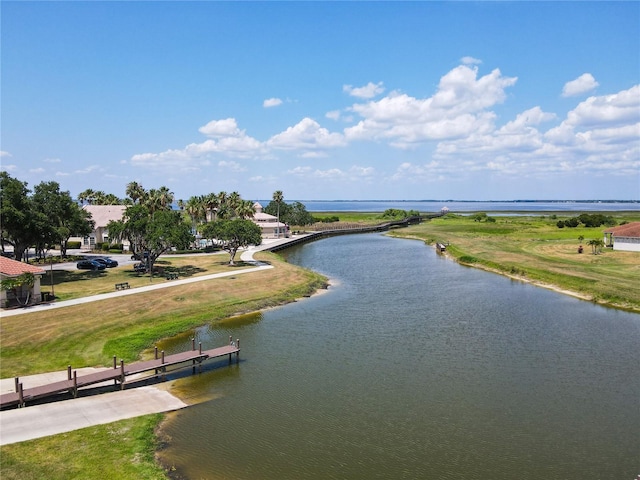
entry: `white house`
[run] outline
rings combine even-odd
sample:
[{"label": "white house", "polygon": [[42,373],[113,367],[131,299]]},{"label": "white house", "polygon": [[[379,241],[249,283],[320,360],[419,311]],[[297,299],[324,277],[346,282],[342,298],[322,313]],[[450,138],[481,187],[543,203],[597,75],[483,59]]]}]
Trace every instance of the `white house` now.
[{"label": "white house", "polygon": [[[81,242],[81,248],[86,249],[94,249],[96,243],[102,243],[110,241],[107,226],[110,221],[115,221],[122,220],[126,205],[86,205],[82,207],[89,213],[96,224],[93,231],[89,236],[82,238],[78,238]],[[123,239],[123,250],[129,250],[129,242]]]},{"label": "white house", "polygon": [[259,202],[254,203],[255,213],[252,220],[255,223],[261,228],[261,233],[263,238],[282,238],[289,237],[289,227],[284,223],[278,221],[277,217],[263,212],[263,207]]},{"label": "white house", "polygon": [[34,285],[31,287],[24,285],[14,291],[8,290],[0,290],[0,307],[18,305],[18,298],[22,303],[29,297],[29,304],[40,303],[42,299],[41,287],[40,282],[42,275],[46,274],[45,270],[27,263],[21,262],[0,256],[0,281],[10,278],[14,278],[26,273],[30,273],[34,275]]},{"label": "white house", "polygon": [[634,222],[610,228],[604,231],[604,240],[605,246],[610,247],[614,250],[631,251],[640,252],[640,222]]}]

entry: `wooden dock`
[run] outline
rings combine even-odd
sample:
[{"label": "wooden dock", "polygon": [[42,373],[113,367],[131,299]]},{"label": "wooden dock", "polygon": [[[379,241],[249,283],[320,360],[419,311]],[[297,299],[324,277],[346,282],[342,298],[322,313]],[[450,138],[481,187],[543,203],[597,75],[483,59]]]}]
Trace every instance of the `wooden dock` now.
[{"label": "wooden dock", "polygon": [[236,361],[239,361],[239,339],[234,343],[230,336],[229,345],[203,351],[200,343],[195,349],[195,339],[192,339],[192,350],[166,356],[164,351],[159,352],[155,348],[155,358],[151,360],[126,364],[121,360],[120,365],[116,365],[116,357],[114,357],[113,368],[89,374],[78,376],[76,371],[72,371],[70,365],[67,370],[68,379],[25,389],[17,376],[15,380],[15,392],[0,395],[0,409],[13,406],[24,407],[28,401],[49,397],[69,392],[75,399],[80,388],[89,386],[113,380],[115,385],[120,384],[120,388],[124,389],[127,376],[148,372],[153,370],[155,375],[164,375],[169,367],[191,362],[194,374],[196,363],[201,367],[203,361],[228,356],[230,364],[235,354]]}]

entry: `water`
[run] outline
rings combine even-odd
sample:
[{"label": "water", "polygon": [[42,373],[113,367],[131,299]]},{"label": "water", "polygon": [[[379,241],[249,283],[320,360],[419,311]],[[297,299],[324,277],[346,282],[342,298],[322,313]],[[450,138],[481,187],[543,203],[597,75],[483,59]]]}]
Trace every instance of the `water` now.
[{"label": "water", "polygon": [[[335,283],[326,293],[280,308],[199,329],[195,334],[206,347],[220,345],[231,335],[242,340],[240,365],[213,364],[206,372],[179,380],[180,388],[198,400],[209,400],[173,415],[165,428],[171,442],[161,456],[187,479],[579,479],[634,479],[640,472],[640,364],[637,350],[640,338],[640,316],[595,305],[450,262],[419,242],[371,234],[332,237],[286,251],[289,261],[322,272]],[[167,350],[191,347],[188,334],[165,344]]]},{"label": "water", "polygon": [[[445,205],[452,212],[544,212],[569,212],[636,211],[640,209],[640,201],[600,201],[494,201],[490,202],[474,201],[454,201],[448,200],[438,201],[426,200],[422,201],[398,200],[355,201],[339,200],[328,201],[306,200],[301,201],[309,212],[335,212],[346,211],[369,212],[382,212],[388,209],[415,210],[422,213],[439,212]],[[268,206],[269,200],[259,201],[264,206]]]}]

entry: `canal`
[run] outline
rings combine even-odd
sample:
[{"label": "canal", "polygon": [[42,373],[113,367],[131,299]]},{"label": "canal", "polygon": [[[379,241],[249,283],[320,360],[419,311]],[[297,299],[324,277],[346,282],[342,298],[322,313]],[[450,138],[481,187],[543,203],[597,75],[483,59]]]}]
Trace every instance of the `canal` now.
[{"label": "canal", "polygon": [[486,272],[463,267],[440,256],[421,242],[389,238],[380,233],[331,237],[282,252],[289,262],[324,273],[333,284],[326,292],[286,306],[208,326],[169,341],[162,347],[169,351],[190,348],[191,335],[208,348],[220,345],[230,336],[242,339],[241,363],[229,366],[214,365],[203,373],[178,380],[177,387],[199,404],[170,415],[165,427],[168,443],[160,456],[179,478],[252,480],[325,479],[580,479],[633,480],[640,472],[640,315],[602,307]]}]

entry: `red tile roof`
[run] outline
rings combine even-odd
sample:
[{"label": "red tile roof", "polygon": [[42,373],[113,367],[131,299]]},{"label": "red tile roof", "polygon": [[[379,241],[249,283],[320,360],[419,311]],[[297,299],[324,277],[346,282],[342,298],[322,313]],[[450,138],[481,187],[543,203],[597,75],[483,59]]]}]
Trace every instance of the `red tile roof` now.
[{"label": "red tile roof", "polygon": [[611,233],[615,236],[628,237],[640,237],[640,222],[632,222],[630,223],[610,228],[604,231],[604,233]]},{"label": "red tile roof", "polygon": [[35,266],[22,262],[17,261],[1,256],[0,257],[0,274],[11,276],[17,276],[25,273],[42,274],[46,274],[45,270]]}]

